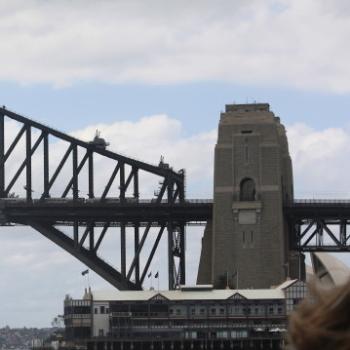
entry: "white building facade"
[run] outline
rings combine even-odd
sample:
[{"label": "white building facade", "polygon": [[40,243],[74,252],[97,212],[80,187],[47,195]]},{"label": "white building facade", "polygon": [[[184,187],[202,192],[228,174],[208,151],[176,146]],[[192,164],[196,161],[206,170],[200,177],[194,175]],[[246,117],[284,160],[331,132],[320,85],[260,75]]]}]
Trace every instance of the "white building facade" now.
[{"label": "white building facade", "polygon": [[[289,280],[281,285],[270,289],[257,289],[235,290],[230,289],[216,290],[210,286],[184,287],[178,290],[166,291],[128,291],[86,292],[82,300],[65,299],[65,318],[67,341],[83,344],[89,348],[97,350],[141,349],[175,349],[180,348],[201,349],[207,346],[226,348],[239,344],[244,344],[248,342],[254,347],[260,348],[266,346],[278,349],[282,346],[284,336],[287,326],[288,316],[298,302],[304,298],[307,292],[305,283],[297,280]],[[78,307],[83,301],[85,308]]]}]

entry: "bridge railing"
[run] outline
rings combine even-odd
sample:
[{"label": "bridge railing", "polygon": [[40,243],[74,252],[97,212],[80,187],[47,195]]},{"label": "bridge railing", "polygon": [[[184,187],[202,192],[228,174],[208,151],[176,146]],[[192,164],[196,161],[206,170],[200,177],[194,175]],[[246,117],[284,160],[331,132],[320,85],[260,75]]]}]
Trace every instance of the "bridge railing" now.
[{"label": "bridge railing", "polygon": [[286,206],[301,205],[324,205],[341,204],[350,205],[350,199],[294,199],[293,201],[289,201],[285,203]]}]

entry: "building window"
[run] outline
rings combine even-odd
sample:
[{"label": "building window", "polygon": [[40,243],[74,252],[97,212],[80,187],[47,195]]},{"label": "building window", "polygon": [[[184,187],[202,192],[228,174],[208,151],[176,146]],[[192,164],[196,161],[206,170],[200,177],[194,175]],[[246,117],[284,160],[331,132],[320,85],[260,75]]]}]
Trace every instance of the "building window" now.
[{"label": "building window", "polygon": [[195,309],[193,307],[191,310],[191,314],[194,315],[195,315]]},{"label": "building window", "polygon": [[97,314],[98,314],[98,308],[94,308],[94,313]]},{"label": "building window", "polygon": [[177,315],[181,315],[181,310],[180,309],[176,309],[176,313]]},{"label": "building window", "polygon": [[297,305],[299,303],[301,299],[293,299],[293,305]]},{"label": "building window", "polygon": [[243,201],[254,201],[255,199],[256,193],[254,180],[253,180],[250,178],[246,178],[242,180],[240,186],[240,200]]},{"label": "building window", "polygon": [[206,309],[202,308],[200,310],[200,315],[204,315],[205,314],[205,310]]},{"label": "building window", "polygon": [[99,335],[100,337],[104,336],[104,330],[103,329],[99,329]]},{"label": "building window", "polygon": [[100,313],[103,314],[105,313],[105,306],[100,306]]},{"label": "building window", "polygon": [[220,315],[224,315],[225,313],[225,309],[224,308],[220,308]]},{"label": "building window", "polygon": [[216,309],[214,308],[211,309],[211,314],[214,315],[216,314]]}]

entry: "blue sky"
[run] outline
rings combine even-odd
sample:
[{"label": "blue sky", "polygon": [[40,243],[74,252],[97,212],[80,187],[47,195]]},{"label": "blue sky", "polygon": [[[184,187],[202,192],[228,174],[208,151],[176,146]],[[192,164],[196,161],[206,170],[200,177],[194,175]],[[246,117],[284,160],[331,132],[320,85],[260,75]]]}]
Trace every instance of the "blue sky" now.
[{"label": "blue sky", "polygon": [[[350,50],[348,43],[350,32],[350,5],[346,0],[203,0],[167,2],[160,0],[99,0],[20,0],[0,1],[0,104],[19,113],[86,140],[91,140],[97,127],[111,144],[110,149],[156,164],[161,154],[177,169],[187,168],[187,196],[210,198],[212,193],[213,151],[220,112],[230,103],[267,102],[286,126],[294,168],[295,189],[298,197],[350,198],[350,187],[348,183],[350,143]],[[29,228],[0,228],[0,280],[7,288],[0,288],[0,298],[7,301],[0,314],[0,326],[47,326],[56,314],[62,313],[62,303],[66,293],[79,298],[86,283],[80,273],[86,267]],[[197,269],[202,228],[188,229],[188,283],[194,283]],[[161,288],[166,286],[166,268],[161,253],[152,264],[151,269],[160,271]],[[118,244],[112,236],[104,254],[114,261]],[[90,278],[93,288],[110,288],[92,272]],[[350,266],[350,257],[344,254],[339,257]]]},{"label": "blue sky", "polygon": [[69,132],[99,122],[109,123],[115,121],[128,120],[137,121],[140,117],[158,114],[166,114],[183,122],[184,133],[188,135],[216,128],[220,112],[225,109],[224,104],[252,102],[268,102],[275,113],[280,116],[286,125],[298,122],[303,122],[318,130],[331,127],[348,127],[350,122],[350,103],[349,94],[271,86],[238,85],[234,83],[205,81],[182,84],[159,85],[133,84],[115,84],[96,82],[78,83],[68,87],[54,87],[46,84],[20,85],[16,83],[0,82],[1,102],[8,108],[32,117],[59,129]]}]

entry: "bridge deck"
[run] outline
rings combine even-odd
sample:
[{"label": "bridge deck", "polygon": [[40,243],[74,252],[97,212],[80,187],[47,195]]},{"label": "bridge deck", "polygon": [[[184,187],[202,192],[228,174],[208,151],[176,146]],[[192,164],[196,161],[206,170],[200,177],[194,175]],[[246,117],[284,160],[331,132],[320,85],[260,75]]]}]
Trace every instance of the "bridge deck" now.
[{"label": "bridge deck", "polygon": [[325,220],[334,220],[345,219],[350,220],[350,200],[334,200],[320,199],[316,200],[304,199],[297,199],[292,202],[287,204],[286,204],[284,209],[287,216],[292,219],[306,219],[321,218]]},{"label": "bridge deck", "polygon": [[171,203],[165,200],[158,202],[154,200],[129,200],[109,199],[105,200],[93,199],[83,199],[75,200],[63,198],[55,198],[35,200],[28,201],[24,199],[14,199],[0,199],[0,213],[3,223],[10,223],[26,224],[27,220],[43,221],[58,224],[68,224],[73,223],[76,219],[83,223],[89,221],[93,221],[97,226],[102,225],[106,222],[116,225],[121,222],[128,224],[139,223],[144,224],[151,222],[154,224],[165,222],[170,220],[190,224],[204,224],[212,215],[212,201],[199,199],[180,202],[178,201]]},{"label": "bridge deck", "polygon": [[[166,200],[159,201],[153,200],[140,200],[128,199],[121,201],[117,198],[109,198],[105,200],[96,199],[80,199],[76,200],[65,198],[33,199],[29,201],[25,199],[15,198],[0,199],[0,214],[3,223],[12,223],[25,224],[28,218],[38,220],[48,221],[55,223],[68,224],[78,219],[82,222],[89,221],[95,221],[97,225],[106,221],[116,224],[122,222],[126,224],[131,223],[162,222],[170,219],[188,224],[203,224],[212,217],[213,200],[209,199],[195,199],[171,203]],[[331,223],[346,219],[350,222],[350,200],[297,200],[286,204],[284,208],[287,218],[294,220],[301,220],[319,218]]]}]

